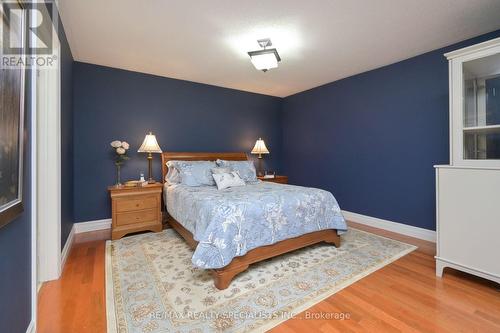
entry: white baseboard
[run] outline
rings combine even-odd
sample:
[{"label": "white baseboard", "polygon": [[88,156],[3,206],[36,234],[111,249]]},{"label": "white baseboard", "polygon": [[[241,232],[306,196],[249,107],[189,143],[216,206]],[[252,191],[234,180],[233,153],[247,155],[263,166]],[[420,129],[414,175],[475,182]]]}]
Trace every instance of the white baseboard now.
[{"label": "white baseboard", "polygon": [[32,319],[30,322],[30,323],[26,331],[26,333],[35,333],[35,321]]},{"label": "white baseboard", "polygon": [[61,270],[61,275],[64,268],[64,266],[68,256],[73,244],[74,239],[75,229],[74,225],[73,225],[67,239],[62,251],[61,256],[61,266],[60,264]]},{"label": "white baseboard", "polygon": [[103,219],[101,220],[97,220],[84,222],[74,223],[75,234],[86,232],[102,230],[110,229],[111,227],[111,219]]},{"label": "white baseboard", "polygon": [[396,222],[381,219],[374,217],[368,216],[347,211],[343,210],[342,212],[346,220],[381,229],[397,233],[432,242],[436,242],[436,232],[432,230],[425,229]]},{"label": "white baseboard", "polygon": [[59,276],[62,274],[67,258],[73,245],[75,235],[80,233],[107,229],[111,228],[111,219],[105,219],[101,220],[98,220],[78,223],[74,223],[72,228],[69,234],[63,249],[61,253],[61,266],[60,264],[61,270]]}]

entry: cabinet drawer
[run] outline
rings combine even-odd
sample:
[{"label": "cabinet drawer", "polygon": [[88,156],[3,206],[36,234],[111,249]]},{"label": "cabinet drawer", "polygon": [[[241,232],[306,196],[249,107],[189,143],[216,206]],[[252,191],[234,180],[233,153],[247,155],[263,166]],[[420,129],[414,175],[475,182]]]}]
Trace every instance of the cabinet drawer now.
[{"label": "cabinet drawer", "polygon": [[157,200],[156,196],[142,196],[135,199],[130,198],[124,199],[116,199],[116,213],[124,212],[128,212],[140,210],[157,208]]},{"label": "cabinet drawer", "polygon": [[116,214],[116,225],[119,226],[147,222],[155,222],[158,218],[158,210],[154,209],[148,209],[148,210],[129,212],[120,213]]}]

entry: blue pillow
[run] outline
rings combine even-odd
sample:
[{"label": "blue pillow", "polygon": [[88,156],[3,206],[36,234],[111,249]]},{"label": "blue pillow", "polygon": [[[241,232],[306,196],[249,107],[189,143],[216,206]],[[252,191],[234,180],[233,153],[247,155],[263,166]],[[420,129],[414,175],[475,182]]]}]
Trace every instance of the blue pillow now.
[{"label": "blue pillow", "polygon": [[180,161],[169,161],[168,163],[177,170],[180,178],[180,183],[184,184],[188,186],[203,186],[205,185],[214,186],[215,182],[212,175],[212,168],[216,167],[216,163],[212,161]]},{"label": "blue pillow", "polygon": [[178,184],[181,183],[180,173],[179,172],[175,165],[174,161],[168,161],[166,164],[168,168],[167,174],[166,174],[165,178],[165,182],[170,185],[174,184]]},{"label": "blue pillow", "polygon": [[230,168],[238,173],[242,179],[246,182],[257,182],[258,180],[256,174],[256,170],[254,165],[252,161],[237,161],[223,160],[217,159],[217,165]]}]

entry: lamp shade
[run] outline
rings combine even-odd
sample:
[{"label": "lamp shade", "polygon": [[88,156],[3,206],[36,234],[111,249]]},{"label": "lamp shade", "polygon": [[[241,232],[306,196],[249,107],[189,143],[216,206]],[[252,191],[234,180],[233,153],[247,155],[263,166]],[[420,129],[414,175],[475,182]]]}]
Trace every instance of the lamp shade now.
[{"label": "lamp shade", "polygon": [[272,50],[266,50],[264,54],[264,52],[256,54],[250,55],[251,61],[254,66],[256,69],[266,71],[273,68],[277,68],[278,66],[278,59],[275,54],[274,52],[268,52]]},{"label": "lamp shade", "polygon": [[260,137],[256,142],[254,147],[251,152],[253,154],[269,154],[269,152],[265,144],[264,139],[263,141]]},{"label": "lamp shade", "polygon": [[157,142],[155,135],[154,135],[150,132],[151,133],[147,134],[143,142],[138,151],[138,152],[147,153],[162,153],[162,151],[160,147]]}]

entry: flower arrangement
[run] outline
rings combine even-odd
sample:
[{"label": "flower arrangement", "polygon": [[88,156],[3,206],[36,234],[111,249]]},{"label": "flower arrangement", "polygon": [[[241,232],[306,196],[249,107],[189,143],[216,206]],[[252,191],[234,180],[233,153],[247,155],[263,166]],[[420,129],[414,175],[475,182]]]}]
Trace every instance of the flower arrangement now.
[{"label": "flower arrangement", "polygon": [[117,181],[116,186],[121,186],[120,174],[121,172],[121,165],[130,158],[127,155],[127,151],[130,147],[128,143],[124,141],[115,140],[110,143],[111,147],[112,147],[115,154],[115,165],[117,169]]}]

